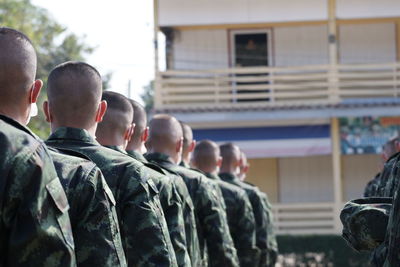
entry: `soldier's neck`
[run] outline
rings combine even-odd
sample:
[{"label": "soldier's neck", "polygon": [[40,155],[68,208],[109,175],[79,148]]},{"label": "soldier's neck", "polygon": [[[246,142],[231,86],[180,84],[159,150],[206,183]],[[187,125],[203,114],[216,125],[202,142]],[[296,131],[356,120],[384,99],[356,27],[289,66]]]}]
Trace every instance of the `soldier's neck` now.
[{"label": "soldier's neck", "polygon": [[25,109],[25,112],[16,107],[12,108],[13,107],[1,106],[0,107],[0,114],[10,118],[20,123],[20,124],[25,126],[27,123],[27,112]]},{"label": "soldier's neck", "polygon": [[97,124],[95,124],[91,126],[84,126],[78,123],[70,122],[58,122],[55,120],[54,119],[51,123],[51,132],[54,133],[58,128],[63,127],[68,127],[72,128],[83,129],[87,131],[92,137],[96,139],[96,134]]}]

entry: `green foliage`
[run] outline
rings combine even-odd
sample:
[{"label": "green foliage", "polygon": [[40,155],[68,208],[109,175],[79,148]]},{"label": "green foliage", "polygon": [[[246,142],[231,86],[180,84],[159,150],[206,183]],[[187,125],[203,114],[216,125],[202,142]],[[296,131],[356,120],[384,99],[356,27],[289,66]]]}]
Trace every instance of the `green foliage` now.
[{"label": "green foliage", "polygon": [[[68,33],[66,28],[58,23],[48,12],[47,10],[33,5],[30,0],[0,0],[0,26],[13,28],[21,31],[27,35],[32,41],[37,51],[38,61],[37,78],[43,80],[46,85],[47,76],[51,69],[59,64],[69,60],[84,60],[86,55],[93,52],[93,48],[84,43],[84,39],[72,33]],[[41,108],[46,95],[43,89],[38,103],[39,111],[39,117],[33,118],[29,126],[36,134],[43,138],[47,138],[49,125],[45,122]]]},{"label": "green foliage", "polygon": [[154,90],[155,92],[154,84],[154,80],[152,81],[150,81],[149,84],[143,87],[143,92],[141,95],[141,97],[144,103],[145,107],[147,113],[149,113],[153,110],[154,106]]},{"label": "green foliage", "polygon": [[283,266],[329,266],[352,267],[370,266],[369,263],[369,253],[358,253],[346,244],[346,241],[341,236],[335,235],[316,235],[294,236],[287,235],[283,236],[278,236],[277,238],[280,254],[285,261],[289,261],[296,262],[292,265],[287,263]]}]

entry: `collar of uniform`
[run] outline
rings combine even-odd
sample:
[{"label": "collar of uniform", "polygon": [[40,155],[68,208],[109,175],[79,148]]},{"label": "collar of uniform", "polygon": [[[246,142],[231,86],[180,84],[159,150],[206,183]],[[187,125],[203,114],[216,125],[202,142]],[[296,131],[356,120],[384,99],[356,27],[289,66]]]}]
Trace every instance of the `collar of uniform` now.
[{"label": "collar of uniform", "polygon": [[29,129],[13,119],[4,115],[0,115],[0,119],[9,124],[13,126],[18,129],[23,131],[30,135],[36,139],[39,140],[39,137],[38,137]]},{"label": "collar of uniform", "polygon": [[174,163],[172,159],[172,158],[165,154],[161,153],[149,153],[145,155],[145,158],[150,161],[155,160],[153,161],[164,162]]},{"label": "collar of uniform", "polygon": [[143,163],[148,163],[147,159],[140,153],[136,151],[132,150],[128,150],[130,151],[126,151],[128,155],[129,155],[133,158]]},{"label": "collar of uniform", "polygon": [[236,175],[229,173],[220,173],[219,176],[222,180],[225,180],[238,182],[240,181]]},{"label": "collar of uniform", "polygon": [[386,163],[399,156],[400,154],[400,152],[398,152],[396,153],[390,157],[388,159],[386,162]]},{"label": "collar of uniform", "polygon": [[209,178],[213,180],[221,180],[221,178],[217,175],[213,173],[205,173],[205,175]]},{"label": "collar of uniform", "polygon": [[75,128],[69,127],[59,127],[56,131],[52,133],[48,139],[49,140],[57,140],[57,139],[82,141],[88,143],[94,144],[96,145],[100,145],[95,139],[95,138],[90,135],[89,132],[84,129]]},{"label": "collar of uniform", "polygon": [[190,169],[191,167],[189,164],[183,161],[181,161],[181,163],[179,165],[186,168]]},{"label": "collar of uniform", "polygon": [[128,154],[127,153],[123,148],[122,146],[104,146],[106,147],[114,150],[124,154]]}]

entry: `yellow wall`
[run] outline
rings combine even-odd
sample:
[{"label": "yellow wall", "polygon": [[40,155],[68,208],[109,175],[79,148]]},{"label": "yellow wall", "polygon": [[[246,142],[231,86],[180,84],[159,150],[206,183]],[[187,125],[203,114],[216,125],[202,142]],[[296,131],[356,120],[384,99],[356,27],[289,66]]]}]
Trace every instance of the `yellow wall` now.
[{"label": "yellow wall", "polygon": [[249,159],[250,167],[249,172],[247,176],[247,181],[254,184],[258,186],[262,191],[267,193],[270,201],[276,203],[278,200],[278,168],[277,159],[273,158],[265,158],[261,159]]}]

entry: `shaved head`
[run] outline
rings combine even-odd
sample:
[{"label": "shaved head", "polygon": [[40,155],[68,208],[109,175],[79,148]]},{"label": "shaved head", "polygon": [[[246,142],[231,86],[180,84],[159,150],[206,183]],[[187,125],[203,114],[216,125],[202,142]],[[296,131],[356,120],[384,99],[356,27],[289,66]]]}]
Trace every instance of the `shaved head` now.
[{"label": "shaved head", "polygon": [[220,146],[220,152],[222,159],[222,164],[221,169],[225,169],[227,168],[231,170],[232,172],[233,168],[237,168],[240,162],[241,156],[241,152],[239,148],[235,145],[232,143],[227,143]]},{"label": "shaved head", "polygon": [[192,159],[193,164],[199,169],[207,173],[211,173],[216,170],[219,158],[220,158],[220,150],[217,144],[209,140],[203,140],[197,144],[193,152]]},{"label": "shaved head", "polygon": [[149,124],[149,138],[146,145],[151,152],[158,152],[167,154],[172,157],[176,160],[180,160],[181,154],[181,148],[177,152],[177,143],[182,142],[183,135],[181,125],[177,119],[169,115],[163,114],[155,115]]},{"label": "shaved head", "polygon": [[193,140],[193,132],[190,126],[187,124],[181,121],[180,122],[182,128],[183,134],[183,151],[184,153],[187,152]]},{"label": "shaved head", "polygon": [[13,29],[0,27],[0,105],[13,105],[21,103],[22,101],[26,104],[29,104],[27,98],[30,88],[34,81],[36,74],[36,70],[37,62],[35,50],[30,40],[22,33]]},{"label": "shaved head", "polygon": [[[133,109],[130,103],[126,97],[121,94],[114,92],[109,91],[105,91],[102,95],[102,100],[105,100],[107,103],[107,110],[105,114],[101,123],[100,122],[97,128],[96,135],[99,139],[106,139],[110,140],[115,138],[112,137],[118,137],[122,138],[125,134],[127,129],[131,126],[132,122],[132,118],[134,114]],[[122,145],[120,144],[109,144],[112,145]]]},{"label": "shaved head", "polygon": [[55,67],[51,72],[48,79],[48,86],[47,90],[50,112],[59,125],[64,126],[68,126],[80,128],[85,128],[92,127],[95,122],[96,113],[102,96],[102,83],[101,76],[95,68],[86,63],[80,62],[66,62]]},{"label": "shaved head", "polygon": [[134,133],[132,137],[132,142],[140,142],[142,132],[146,129],[147,125],[147,115],[145,110],[143,106],[137,102],[133,100],[129,99],[129,101],[134,111],[133,119],[132,121],[135,125],[135,129]]}]

